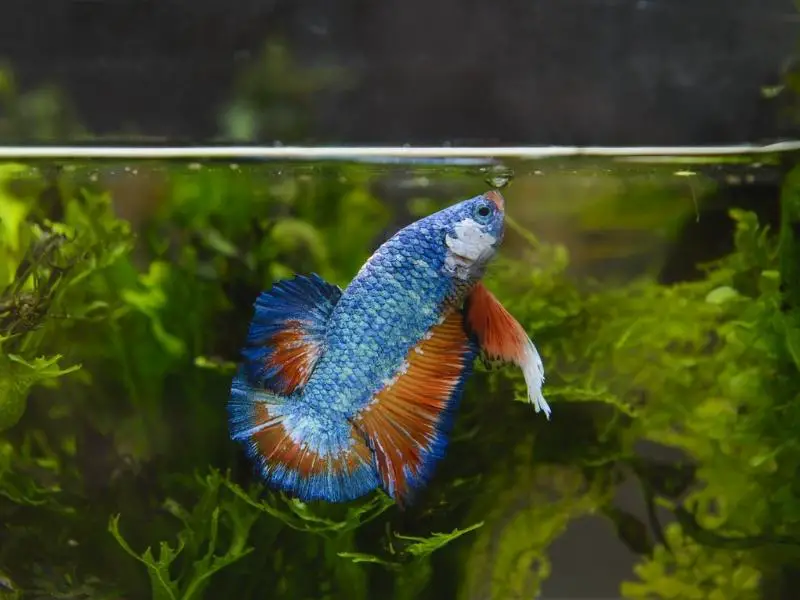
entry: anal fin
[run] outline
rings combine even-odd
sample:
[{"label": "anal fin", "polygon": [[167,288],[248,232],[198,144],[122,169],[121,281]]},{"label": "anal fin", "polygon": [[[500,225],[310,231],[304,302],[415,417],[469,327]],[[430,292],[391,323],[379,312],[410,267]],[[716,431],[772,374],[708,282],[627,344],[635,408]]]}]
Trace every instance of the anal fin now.
[{"label": "anal fin", "polygon": [[331,314],[342,293],[340,288],[326,282],[315,274],[278,282],[269,290],[260,294],[254,305],[254,315],[249,329],[246,346],[243,352],[247,377],[253,383],[282,396],[287,396],[304,387],[323,351],[326,327]]},{"label": "anal fin", "polygon": [[375,461],[383,488],[401,505],[408,501],[414,489],[420,487],[428,478],[436,461],[442,457],[454,411],[462,393],[464,382],[471,371],[477,349],[466,333],[461,310],[452,310],[442,323],[432,328],[426,338],[409,351],[405,362],[392,381],[376,394],[371,403],[353,418],[354,425],[364,433],[375,455]]},{"label": "anal fin", "polygon": [[480,281],[470,293],[465,304],[466,323],[469,329],[478,339],[484,362],[490,364],[501,362],[514,364],[521,368],[526,382],[528,398],[538,412],[543,411],[549,420],[551,410],[542,393],[542,388],[544,381],[544,369],[541,358],[534,344],[524,329]]}]

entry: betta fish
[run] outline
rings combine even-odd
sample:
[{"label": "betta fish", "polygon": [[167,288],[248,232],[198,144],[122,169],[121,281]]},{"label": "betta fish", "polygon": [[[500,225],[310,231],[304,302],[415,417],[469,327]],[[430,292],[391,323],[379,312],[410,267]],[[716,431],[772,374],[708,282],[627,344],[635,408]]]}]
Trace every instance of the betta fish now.
[{"label": "betta fish", "polygon": [[504,199],[498,191],[489,191],[420,219],[397,232],[374,252],[344,291],[315,274],[280,281],[257,298],[241,364],[232,384],[228,408],[231,439],[242,443],[266,483],[301,500],[350,501],[381,487],[401,506],[427,483],[437,462],[443,456],[454,414],[476,358],[517,365],[523,371],[529,401],[549,419],[551,410],[542,394],[544,372],[540,354],[523,328],[481,282],[490,259],[495,255],[504,235]]}]

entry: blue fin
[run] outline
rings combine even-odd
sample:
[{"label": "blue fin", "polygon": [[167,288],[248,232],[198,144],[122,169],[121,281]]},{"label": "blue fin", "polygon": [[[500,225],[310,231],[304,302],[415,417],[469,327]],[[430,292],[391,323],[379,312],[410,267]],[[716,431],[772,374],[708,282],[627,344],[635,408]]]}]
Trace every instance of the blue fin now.
[{"label": "blue fin", "polygon": [[289,395],[301,389],[307,381],[324,349],[325,332],[329,318],[342,293],[340,288],[326,282],[316,274],[312,274],[278,282],[269,290],[260,294],[254,305],[254,315],[249,329],[246,346],[242,353],[248,379],[258,387],[264,387],[280,395]]},{"label": "blue fin", "polygon": [[320,500],[331,502],[345,502],[365,495],[381,484],[374,466],[373,455],[364,438],[343,416],[334,413],[326,414],[314,410],[296,396],[286,398],[255,388],[248,383],[242,369],[233,380],[228,406],[230,435],[233,440],[242,443],[262,478],[271,486],[295,496],[303,501]]}]

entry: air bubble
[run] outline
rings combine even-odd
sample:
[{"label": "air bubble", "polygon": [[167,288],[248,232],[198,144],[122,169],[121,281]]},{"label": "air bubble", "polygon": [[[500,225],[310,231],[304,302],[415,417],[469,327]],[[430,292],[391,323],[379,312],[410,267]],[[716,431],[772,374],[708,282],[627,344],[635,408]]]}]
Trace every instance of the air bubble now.
[{"label": "air bubble", "polygon": [[509,185],[514,176],[514,171],[509,168],[501,166],[493,167],[485,180],[488,184],[498,189],[501,189]]}]

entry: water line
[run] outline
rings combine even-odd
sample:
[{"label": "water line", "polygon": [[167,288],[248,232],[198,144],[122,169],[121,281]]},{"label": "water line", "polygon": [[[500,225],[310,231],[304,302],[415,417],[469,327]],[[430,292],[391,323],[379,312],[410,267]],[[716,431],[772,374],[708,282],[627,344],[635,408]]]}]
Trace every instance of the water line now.
[{"label": "water line", "polygon": [[353,160],[376,159],[475,159],[498,158],[536,159],[560,157],[688,157],[752,155],[773,154],[800,150],[800,141],[784,141],[765,145],[750,144],[715,146],[644,146],[624,147],[584,146],[451,147],[421,146],[368,147],[346,146],[317,147],[295,146],[50,146],[0,146],[0,159],[11,160],[43,159],[203,160],[207,159],[250,160],[319,160],[324,159]]}]

